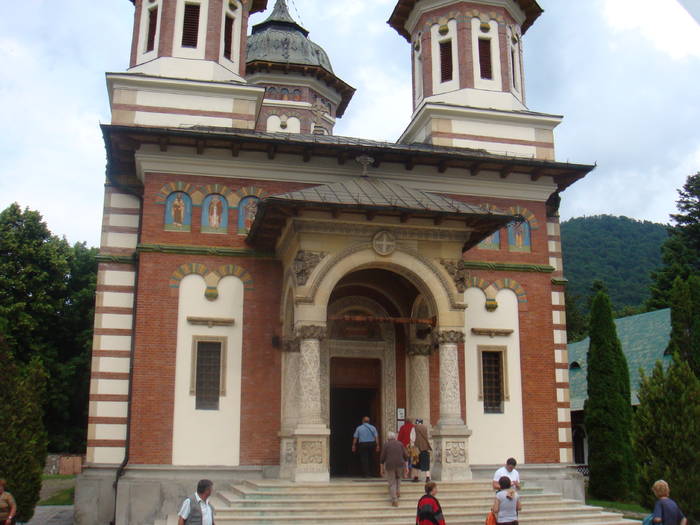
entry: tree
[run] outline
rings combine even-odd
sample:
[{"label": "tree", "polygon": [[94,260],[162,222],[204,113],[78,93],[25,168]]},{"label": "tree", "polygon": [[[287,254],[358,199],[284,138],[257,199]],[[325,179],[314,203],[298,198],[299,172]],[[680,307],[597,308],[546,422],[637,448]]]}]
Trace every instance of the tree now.
[{"label": "tree", "polygon": [[590,344],[588,354],[588,370],[587,374],[588,396],[584,409],[585,426],[589,439],[590,492],[595,498],[624,501],[629,494],[635,475],[630,432],[632,417],[629,374],[626,360],[616,333],[610,300],[606,293],[601,290],[596,295],[592,304],[590,326]]},{"label": "tree", "polygon": [[700,275],[700,173],[688,177],[683,187],[679,192],[679,198],[677,202],[678,214],[672,214],[671,218],[674,223],[668,230],[668,237],[662,248],[662,256],[663,266],[656,271],[652,273],[651,297],[647,304],[651,308],[657,309],[670,306],[670,293],[674,280],[678,277],[685,280],[692,275]]},{"label": "tree", "polygon": [[580,296],[572,294],[567,291],[565,294],[566,316],[567,336],[568,344],[584,340],[588,333],[588,318],[582,313],[580,305],[581,300]]},{"label": "tree", "polygon": [[677,276],[670,291],[671,315],[671,336],[666,352],[671,355],[678,354],[680,358],[687,362],[696,376],[700,377],[700,277],[692,276],[686,280]]},{"label": "tree", "polygon": [[[42,399],[46,377],[44,369],[39,358],[34,356],[26,366],[19,366],[9,351],[4,341],[4,334],[0,334],[0,361],[2,365],[2,386],[4,411],[2,432],[0,432],[0,476],[7,480],[10,489],[17,502],[18,510],[17,518],[19,522],[26,522],[31,519],[40,494],[43,468],[46,460],[47,440],[42,420]],[[0,323],[4,325],[7,332],[7,323]]]},{"label": "tree", "polygon": [[688,364],[676,355],[666,371],[659,361],[649,377],[642,375],[638,396],[639,404],[634,417],[633,428],[634,451],[639,467],[639,478],[638,489],[641,502],[649,508],[653,503],[653,496],[650,492],[651,485],[658,479],[665,479],[671,487],[673,499],[677,501],[688,517],[700,521],[700,499],[697,495],[697,488],[700,484],[700,471],[696,468],[700,461],[700,381],[692,372]]},{"label": "tree", "polygon": [[38,212],[20,208],[18,204],[13,204],[0,213],[0,316],[7,320],[6,341],[8,350],[21,365],[26,365],[35,357],[39,357],[49,377],[44,400],[45,424],[49,433],[50,449],[57,452],[80,452],[84,451],[87,402],[89,379],[89,358],[91,345],[96,271],[96,250],[87,248],[84,244],[69,245],[65,239],[60,239],[51,233]]}]

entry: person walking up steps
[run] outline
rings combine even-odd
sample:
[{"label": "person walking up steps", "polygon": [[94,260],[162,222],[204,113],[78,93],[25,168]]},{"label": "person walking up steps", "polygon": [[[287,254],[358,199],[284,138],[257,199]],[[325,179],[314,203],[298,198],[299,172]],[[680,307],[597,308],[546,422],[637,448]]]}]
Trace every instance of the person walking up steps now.
[{"label": "person walking up steps", "polygon": [[354,433],[352,449],[353,453],[359,452],[361,465],[364,478],[368,478],[371,474],[371,470],[372,456],[374,451],[379,452],[379,444],[377,428],[370,424],[370,418],[366,415],[363,419],[362,424],[357,427]]},{"label": "person walking up steps", "polygon": [[423,423],[423,419],[416,419],[416,423],[412,431],[411,437],[419,451],[418,468],[414,468],[414,473],[413,482],[419,482],[419,471],[422,472],[425,477],[425,483],[431,482],[430,465],[431,458],[430,453],[432,450],[429,440],[427,427]]},{"label": "person walking up steps", "polygon": [[389,432],[387,441],[382,450],[380,457],[380,471],[382,476],[386,476],[389,486],[389,492],[392,505],[398,507],[398,500],[400,496],[400,480],[406,469],[406,461],[408,457],[406,449],[402,443],[396,439],[396,433]]},{"label": "person walking up steps", "polygon": [[496,495],[492,508],[492,512],[496,515],[496,521],[498,525],[518,525],[518,514],[521,509],[520,497],[511,483],[511,479],[507,476],[502,476],[499,480],[499,490]]},{"label": "person walking up steps", "polygon": [[425,494],[418,500],[417,510],[416,525],[446,525],[442,510],[439,502],[436,497],[438,491],[436,482],[428,482],[425,486]]}]

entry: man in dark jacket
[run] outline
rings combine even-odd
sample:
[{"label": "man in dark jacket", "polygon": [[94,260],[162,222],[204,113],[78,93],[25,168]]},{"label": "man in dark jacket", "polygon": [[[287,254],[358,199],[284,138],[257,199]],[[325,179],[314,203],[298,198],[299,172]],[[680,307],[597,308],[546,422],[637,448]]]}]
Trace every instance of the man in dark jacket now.
[{"label": "man in dark jacket", "polygon": [[408,458],[408,454],[404,445],[396,439],[395,433],[389,431],[387,442],[382,450],[380,458],[380,469],[382,476],[386,476],[388,481],[390,498],[393,506],[398,506],[398,499],[400,496],[400,480],[403,475],[407,475],[406,468],[406,462]]}]

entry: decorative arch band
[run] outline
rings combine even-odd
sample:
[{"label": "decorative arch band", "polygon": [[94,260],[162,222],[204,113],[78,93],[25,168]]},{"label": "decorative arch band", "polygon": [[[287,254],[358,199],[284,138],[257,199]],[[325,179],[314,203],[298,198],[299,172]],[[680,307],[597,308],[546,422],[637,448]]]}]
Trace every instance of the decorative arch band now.
[{"label": "decorative arch band", "polygon": [[504,289],[508,289],[513,291],[516,295],[519,303],[525,303],[528,301],[526,292],[522,286],[516,281],[512,279],[507,278],[497,280],[492,283],[495,288],[499,291]]},{"label": "decorative arch band", "polygon": [[224,265],[213,271],[209,269],[206,265],[199,263],[189,263],[180,266],[171,276],[169,282],[170,289],[179,289],[181,281],[187,276],[194,274],[202,276],[206,285],[205,296],[208,300],[213,301],[219,297],[218,286],[223,277],[232,276],[239,278],[243,283],[245,291],[253,288],[253,279],[249,272],[242,267],[237,265]]},{"label": "decorative arch band", "polygon": [[164,185],[160,190],[156,196],[156,204],[165,204],[169,196],[174,192],[181,192],[186,193],[191,196],[194,192],[195,188],[192,184],[180,181],[176,182],[171,182]]},{"label": "decorative arch band", "polygon": [[531,229],[535,230],[539,228],[539,223],[535,215],[529,210],[523,207],[517,205],[512,207],[507,210],[511,215],[520,216],[526,219]]}]

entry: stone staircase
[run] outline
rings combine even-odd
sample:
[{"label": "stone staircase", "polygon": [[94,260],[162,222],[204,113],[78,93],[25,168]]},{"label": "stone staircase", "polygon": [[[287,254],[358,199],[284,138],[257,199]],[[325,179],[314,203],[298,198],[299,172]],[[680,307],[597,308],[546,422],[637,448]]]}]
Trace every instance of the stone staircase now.
[{"label": "stone staircase", "polygon": [[[223,486],[219,484],[211,501],[216,509],[216,525],[252,524],[277,525],[313,524],[354,525],[361,523],[373,523],[410,525],[415,523],[416,504],[422,492],[422,483],[402,482],[400,506],[396,508],[390,505],[386,481],[369,481],[335,480],[327,484],[297,484],[281,481],[255,481],[249,481]],[[529,486],[521,492],[523,507],[519,520],[521,524],[556,525],[578,524],[597,525],[629,525],[637,522],[626,520],[619,514],[584,505],[577,501],[564,499],[559,495]],[[438,496],[448,525],[483,525],[493,499],[493,492],[485,481],[438,483]],[[171,515],[166,519],[156,521],[154,525],[177,525],[177,516]]]}]

